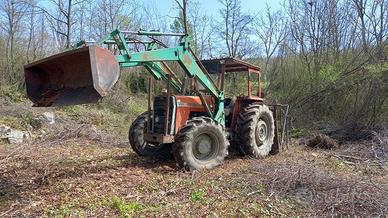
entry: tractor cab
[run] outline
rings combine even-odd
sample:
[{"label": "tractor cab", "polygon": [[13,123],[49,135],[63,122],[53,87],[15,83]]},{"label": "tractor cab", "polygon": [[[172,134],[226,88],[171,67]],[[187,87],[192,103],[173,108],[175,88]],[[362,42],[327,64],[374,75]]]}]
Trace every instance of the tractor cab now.
[{"label": "tractor cab", "polygon": [[[203,116],[209,116],[209,111],[214,111],[216,107],[216,99],[194,78],[186,78],[185,84],[185,90],[189,90],[189,92],[179,93],[173,92],[169,82],[161,95],[152,97],[153,83],[151,78],[149,84],[148,98],[149,104],[148,119],[152,121],[148,123],[147,132],[145,135],[145,141],[154,144],[166,144],[174,142],[174,136],[191,118]],[[215,84],[218,89],[225,93],[224,104],[225,128],[229,133],[230,137],[236,127],[238,115],[241,109],[253,103],[262,103],[261,93],[260,67],[251,64],[244,61],[233,58],[219,58],[221,59],[202,60],[198,63],[204,69],[208,76],[210,82]],[[225,80],[232,73],[243,79],[239,92],[229,93],[231,88],[226,89],[230,82]]]},{"label": "tractor cab", "polygon": [[[230,131],[235,128],[239,111],[244,107],[255,102],[262,102],[261,79],[261,72],[259,67],[249,63],[235,58],[222,58],[218,59],[202,60],[202,63],[210,75],[216,75],[218,88],[225,93],[225,99],[224,103],[225,111],[225,126]],[[227,88],[226,80],[229,74],[236,74],[231,77],[238,77],[240,73],[246,79],[241,83],[243,90],[233,90],[234,84]],[[229,77],[230,82],[238,82]]]}]

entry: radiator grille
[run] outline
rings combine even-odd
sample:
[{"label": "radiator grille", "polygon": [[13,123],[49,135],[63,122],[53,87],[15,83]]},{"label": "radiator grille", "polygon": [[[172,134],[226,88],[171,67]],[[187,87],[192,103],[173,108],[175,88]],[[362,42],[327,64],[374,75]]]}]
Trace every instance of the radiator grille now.
[{"label": "radiator grille", "polygon": [[[164,132],[165,119],[165,115],[167,99],[165,96],[158,96],[154,98],[153,111],[153,119],[152,132],[157,133],[163,134]],[[174,103],[175,105],[174,97],[171,97],[170,101],[169,120],[169,124],[168,131],[171,135],[172,131],[172,127],[174,126],[175,110]]]}]

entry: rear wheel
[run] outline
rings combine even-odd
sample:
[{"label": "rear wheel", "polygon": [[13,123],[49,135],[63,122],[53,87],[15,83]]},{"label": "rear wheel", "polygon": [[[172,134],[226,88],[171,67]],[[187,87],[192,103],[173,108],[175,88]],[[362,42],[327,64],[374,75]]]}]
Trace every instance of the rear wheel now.
[{"label": "rear wheel", "polygon": [[183,126],[175,137],[175,141],[173,147],[173,154],[179,166],[180,167],[186,170],[192,170],[205,168],[210,169],[223,164],[224,158],[227,156],[228,152],[229,141],[228,141],[221,125],[215,123],[211,118],[205,117],[197,117],[188,121],[186,125]]},{"label": "rear wheel", "polygon": [[153,145],[155,144],[148,143],[144,140],[144,136],[146,131],[148,119],[148,113],[144,112],[136,118],[129,129],[129,136],[128,136],[131,147],[139,156],[155,157],[158,156],[168,156],[171,152],[171,145],[170,147],[164,144],[159,144]]},{"label": "rear wheel", "polygon": [[273,144],[275,127],[273,115],[272,111],[265,105],[261,105],[255,104],[247,107],[242,110],[238,118],[236,129],[236,139],[237,145],[239,145],[244,154],[250,155],[254,157],[263,157],[268,155],[271,150]]}]

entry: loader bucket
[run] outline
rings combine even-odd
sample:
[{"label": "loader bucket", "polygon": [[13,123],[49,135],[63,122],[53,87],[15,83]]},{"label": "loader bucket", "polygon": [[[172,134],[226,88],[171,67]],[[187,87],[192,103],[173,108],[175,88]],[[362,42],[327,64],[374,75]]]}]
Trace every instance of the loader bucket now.
[{"label": "loader bucket", "polygon": [[62,53],[43,59],[28,65],[24,67],[27,92],[27,97],[35,104],[32,106],[41,107],[60,106],[82,104],[91,103],[95,103],[107,94],[117,81],[119,76],[119,65],[114,55],[109,50],[96,46],[86,46],[81,48]]}]

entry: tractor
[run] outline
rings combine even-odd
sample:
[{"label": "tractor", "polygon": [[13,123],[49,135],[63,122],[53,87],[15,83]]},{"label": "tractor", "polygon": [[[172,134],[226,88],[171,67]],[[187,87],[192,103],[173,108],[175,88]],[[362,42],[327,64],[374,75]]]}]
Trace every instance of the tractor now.
[{"label": "tractor", "polygon": [[[260,68],[244,61],[232,58],[201,60],[195,55],[191,47],[190,38],[187,33],[165,33],[154,31],[125,31],[115,30],[97,42],[81,41],[67,51],[26,65],[24,69],[27,95],[35,107],[46,107],[94,103],[105,97],[120,78],[120,68],[144,67],[152,76],[148,81],[148,110],[138,116],[129,128],[129,142],[132,149],[140,156],[154,156],[165,152],[172,153],[179,167],[186,170],[192,170],[206,168],[210,169],[222,164],[227,155],[230,143],[239,148],[243,154],[255,157],[263,157],[278,150],[277,126],[275,121],[276,109],[274,105],[266,105],[262,97],[260,75]],[[246,94],[232,98],[234,96],[225,96],[225,75],[231,72],[246,73],[247,83]],[[179,41],[175,47],[167,47],[156,38],[165,36],[178,37]],[[162,93],[154,96],[153,87],[154,80],[164,80],[166,85]],[[171,64],[180,67],[183,75],[179,75],[172,69]],[[252,83],[259,84],[257,90],[253,90]],[[257,80],[251,81],[254,75]],[[142,40],[145,36],[148,40]]]}]

